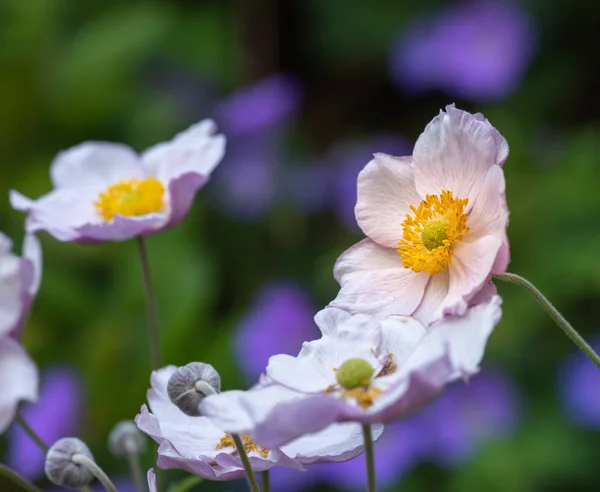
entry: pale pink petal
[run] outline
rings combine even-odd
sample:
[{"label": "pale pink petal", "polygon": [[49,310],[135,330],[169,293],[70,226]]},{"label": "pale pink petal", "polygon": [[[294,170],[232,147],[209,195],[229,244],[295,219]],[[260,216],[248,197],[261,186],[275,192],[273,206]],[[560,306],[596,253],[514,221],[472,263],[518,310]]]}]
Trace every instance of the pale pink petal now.
[{"label": "pale pink petal", "polygon": [[[495,165],[503,166],[508,156],[509,152],[509,146],[506,140],[495,127],[492,126],[491,132],[496,148],[496,152]],[[483,114],[477,113],[473,115],[479,120],[484,122],[488,121]]]},{"label": "pale pink petal", "polygon": [[143,178],[143,170],[137,154],[129,147],[123,144],[106,142],[85,142],[58,154],[51,165],[50,172],[52,182],[55,188],[69,188],[88,187],[100,189],[115,183],[121,180]]},{"label": "pale pink petal", "polygon": [[413,314],[414,317],[426,326],[435,321],[436,317],[445,298],[447,297],[449,288],[449,270],[445,269],[437,275],[431,277],[427,286],[422,300],[415,312]]},{"label": "pale pink petal", "polygon": [[147,473],[147,480],[148,484],[149,492],[157,492],[157,486],[155,473],[153,468],[150,468]]},{"label": "pale pink petal", "polygon": [[508,238],[505,232],[503,238],[502,244],[498,252],[496,259],[492,268],[492,274],[496,275],[501,274],[506,272],[508,265],[510,261],[510,250]]},{"label": "pale pink petal", "polygon": [[410,205],[417,207],[422,200],[416,190],[411,165],[411,157],[396,157],[385,154],[375,154],[374,159],[369,162],[359,174],[357,184],[357,201],[355,212],[358,225],[369,238],[383,246],[391,248],[397,248],[398,243],[402,236],[402,223],[405,219],[406,214],[411,213]]},{"label": "pale pink petal", "polygon": [[216,135],[217,128],[213,120],[203,120],[175,136],[173,140],[155,145],[144,152],[142,158],[147,173],[155,176],[166,183],[187,173],[194,173],[208,177],[221,160],[224,154],[226,141],[224,135]]},{"label": "pale pink petal", "polygon": [[104,221],[87,224],[77,228],[76,231],[77,235],[75,240],[84,243],[93,243],[107,241],[121,241],[133,238],[142,235],[149,235],[156,232],[164,227],[169,217],[165,214],[159,213],[153,213],[141,216],[127,217],[119,215],[115,215],[112,221],[108,222]]},{"label": "pale pink petal", "polygon": [[497,162],[498,152],[496,143],[497,139],[489,122],[483,121],[468,113],[457,109],[452,105],[446,107],[446,112],[442,112],[428,124],[416,143],[413,154],[413,164],[416,188],[421,196],[429,194],[438,194],[443,190],[452,191],[455,197],[469,199],[469,209],[478,195],[489,169]]},{"label": "pale pink petal", "polygon": [[10,333],[17,324],[23,310],[22,294],[21,271],[22,260],[12,253],[12,243],[7,236],[0,234],[0,338]]},{"label": "pale pink petal", "polygon": [[38,373],[35,364],[19,343],[10,338],[0,339],[0,435],[10,425],[15,415],[19,402],[24,401],[35,402],[38,397]]},{"label": "pale pink petal", "polygon": [[494,236],[486,236],[476,241],[457,243],[454,247],[452,261],[449,267],[449,274],[450,278],[448,294],[440,307],[441,311],[436,317],[443,315],[463,315],[466,311],[470,300],[484,285],[488,280],[491,274],[491,270],[502,244],[502,237]]},{"label": "pale pink petal", "polygon": [[426,272],[416,273],[409,269],[404,268],[399,254],[394,249],[381,247],[369,239],[365,239],[353,246],[341,255],[334,266],[334,276],[341,286],[339,293],[330,305],[353,312],[363,312],[380,315],[382,308],[393,305],[394,313],[387,312],[384,314],[411,314],[418,306],[422,298],[429,276]]},{"label": "pale pink petal", "polygon": [[205,175],[189,172],[171,180],[169,183],[169,203],[170,209],[167,227],[171,227],[179,223],[187,214],[193,202],[196,192],[208,181],[209,177]]},{"label": "pale pink petal", "polygon": [[464,241],[469,242],[473,242],[486,235],[504,235],[508,222],[508,210],[505,197],[505,181],[503,172],[501,168],[497,166],[493,166],[488,172],[483,183],[479,194],[473,205],[468,217],[467,224],[469,231],[465,236]]}]

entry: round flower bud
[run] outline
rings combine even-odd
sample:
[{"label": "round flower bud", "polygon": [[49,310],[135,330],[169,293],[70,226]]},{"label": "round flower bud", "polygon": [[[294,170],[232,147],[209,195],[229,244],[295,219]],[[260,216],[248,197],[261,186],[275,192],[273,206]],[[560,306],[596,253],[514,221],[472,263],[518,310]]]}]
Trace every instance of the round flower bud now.
[{"label": "round flower bud", "polygon": [[143,434],[138,429],[136,425],[131,421],[122,421],[115,425],[109,435],[108,442],[109,449],[114,456],[125,457],[131,455],[140,454],[144,452],[146,448],[146,440]]},{"label": "round flower bud", "polygon": [[374,369],[366,360],[359,358],[353,358],[345,361],[338,369],[336,375],[337,382],[345,389],[353,389],[368,383],[374,373]]},{"label": "round flower bud", "polygon": [[212,365],[198,362],[193,362],[177,369],[170,378],[168,383],[167,392],[172,403],[178,406],[181,411],[190,416],[200,416],[199,404],[206,396],[220,392],[221,386],[220,377]]},{"label": "round flower bud", "polygon": [[93,456],[87,446],[80,440],[76,438],[62,438],[52,445],[46,454],[45,467],[45,472],[50,481],[59,486],[74,489],[80,488],[91,483],[95,478],[91,471],[86,467],[73,462],[73,456],[78,454],[87,456],[89,459],[94,460]]}]

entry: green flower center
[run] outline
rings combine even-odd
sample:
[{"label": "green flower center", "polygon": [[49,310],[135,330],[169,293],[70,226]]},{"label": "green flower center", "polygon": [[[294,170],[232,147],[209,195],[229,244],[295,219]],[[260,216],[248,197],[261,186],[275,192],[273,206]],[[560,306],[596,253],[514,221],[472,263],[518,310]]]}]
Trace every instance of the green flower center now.
[{"label": "green flower center", "polygon": [[424,227],[421,234],[421,240],[423,245],[430,251],[439,247],[444,246],[444,241],[448,240],[448,232],[447,230],[449,222],[442,220],[433,220]]},{"label": "green flower center", "polygon": [[345,361],[339,368],[336,373],[337,382],[345,389],[353,389],[363,385],[367,384],[373,375],[375,370],[366,360],[359,358],[353,358]]}]

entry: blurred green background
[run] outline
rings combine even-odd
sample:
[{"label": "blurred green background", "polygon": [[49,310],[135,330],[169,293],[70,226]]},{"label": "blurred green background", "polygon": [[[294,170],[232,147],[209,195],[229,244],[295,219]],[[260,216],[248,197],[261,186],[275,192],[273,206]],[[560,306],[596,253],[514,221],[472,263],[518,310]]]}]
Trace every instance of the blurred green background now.
[{"label": "blurred green background", "polygon": [[[434,83],[418,88],[395,77],[393,55],[418,20],[431,18],[455,3],[430,0],[383,1],[327,0],[211,0],[132,1],[4,0],[0,1],[0,127],[1,229],[14,238],[18,252],[23,235],[23,215],[11,209],[7,199],[10,188],[35,198],[50,190],[48,166],[56,153],[87,139],[124,142],[141,151],[206,117],[219,118],[223,100],[277,73],[292,78],[299,95],[282,124],[257,129],[268,140],[270,161],[269,203],[253,216],[241,218],[226,205],[236,191],[219,173],[198,195],[192,211],[180,226],[147,239],[158,303],[163,352],[167,362],[180,365],[200,359],[219,369],[226,389],[247,385],[233,351],[234,330],[263,284],[277,280],[295,281],[307,291],[317,309],[325,306],[337,293],[331,267],[339,254],[362,236],[343,224],[333,206],[305,207],[303,193],[332,194],[344,161],[328,165],[340,142],[364,142],[384,133],[404,140],[409,151],[426,124],[449,102],[472,112],[481,111],[507,139],[512,150],[505,166],[512,256],[510,270],[531,279],[587,337],[600,332],[596,319],[600,289],[600,169],[597,162],[600,137],[596,25],[599,9],[593,2],[532,0],[511,5],[527,15],[530,32],[519,46],[490,48],[485,32],[478,47],[489,62],[511,50],[532,54],[506,70],[519,72],[512,87],[490,97]],[[80,435],[91,447],[98,461],[110,474],[125,475],[128,467],[106,450],[106,436],[117,420],[134,418],[146,396],[150,366],[142,285],[134,242],[84,246],[61,242],[41,233],[45,257],[43,283],[23,341],[42,369],[61,363],[79,370],[84,384],[84,419]],[[562,407],[557,388],[561,362],[574,351],[571,344],[528,295],[509,285],[499,285],[505,313],[488,346],[486,358],[514,380],[521,396],[520,424],[513,433],[488,441],[459,466],[443,468],[423,460],[406,473],[392,490],[477,491],[557,491],[596,490],[598,433],[576,425]],[[202,485],[199,490],[244,490],[237,484]],[[145,469],[155,464],[153,447],[144,456]],[[244,156],[244,136],[229,138]],[[472,68],[458,64],[467,79]],[[182,474],[168,472],[173,481]]]}]

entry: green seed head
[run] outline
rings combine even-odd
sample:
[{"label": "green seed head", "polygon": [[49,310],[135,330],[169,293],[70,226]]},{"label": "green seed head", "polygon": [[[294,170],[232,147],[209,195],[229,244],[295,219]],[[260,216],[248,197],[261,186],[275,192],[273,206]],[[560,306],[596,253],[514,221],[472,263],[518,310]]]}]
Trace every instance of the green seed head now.
[{"label": "green seed head", "polygon": [[423,229],[421,236],[421,240],[424,246],[430,251],[444,245],[443,241],[448,239],[448,235],[447,230],[448,222],[441,220],[435,220],[428,223]]},{"label": "green seed head", "polygon": [[374,374],[374,369],[366,360],[359,358],[353,358],[345,361],[338,369],[336,375],[337,382],[345,389],[353,389],[367,383]]}]

